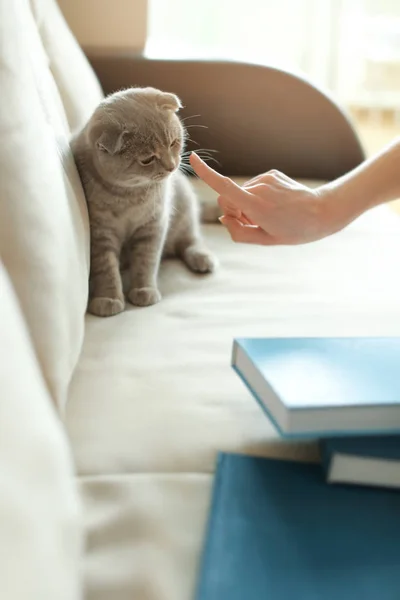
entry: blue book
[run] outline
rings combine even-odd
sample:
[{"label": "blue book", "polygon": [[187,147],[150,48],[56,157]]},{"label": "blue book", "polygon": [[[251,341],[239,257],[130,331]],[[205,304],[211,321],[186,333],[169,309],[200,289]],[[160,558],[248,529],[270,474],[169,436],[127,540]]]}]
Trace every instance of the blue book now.
[{"label": "blue book", "polygon": [[400,338],[264,338],[236,339],[233,344],[232,365],[283,437],[319,437],[348,435],[391,434],[400,433]]},{"label": "blue book", "polygon": [[208,526],[198,580],[196,600],[400,600],[400,493],[392,490],[327,485],[320,465],[298,463],[222,454],[219,459],[214,486]]},{"label": "blue book", "polygon": [[328,483],[355,484],[359,485],[400,488],[400,436],[364,436],[321,439],[321,453]]}]

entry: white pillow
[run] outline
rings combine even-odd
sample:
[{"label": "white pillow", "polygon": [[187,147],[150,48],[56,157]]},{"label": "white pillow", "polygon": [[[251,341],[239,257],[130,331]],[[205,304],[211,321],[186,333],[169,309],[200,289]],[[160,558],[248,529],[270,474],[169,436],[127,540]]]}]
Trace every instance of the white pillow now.
[{"label": "white pillow", "polygon": [[0,83],[0,255],[8,271],[25,317],[46,383],[55,402],[62,411],[67,398],[68,388],[81,349],[87,300],[89,263],[89,229],[87,209],[81,182],[68,144],[69,128],[57,87],[54,82],[28,0],[0,0],[0,38],[1,42]]},{"label": "white pillow", "polygon": [[7,600],[78,600],[81,596],[81,579],[80,570],[82,543],[81,513],[67,440],[44,383],[17,300],[3,265],[0,263],[0,508],[0,598]]},{"label": "white pillow", "polygon": [[[71,131],[81,127],[88,119],[97,105],[103,98],[103,92],[97,78],[86,57],[65,20],[55,0],[31,0],[32,10],[37,23],[39,32],[44,50],[48,58],[49,66],[60,94]],[[79,6],[82,15],[88,12],[87,8]]]}]

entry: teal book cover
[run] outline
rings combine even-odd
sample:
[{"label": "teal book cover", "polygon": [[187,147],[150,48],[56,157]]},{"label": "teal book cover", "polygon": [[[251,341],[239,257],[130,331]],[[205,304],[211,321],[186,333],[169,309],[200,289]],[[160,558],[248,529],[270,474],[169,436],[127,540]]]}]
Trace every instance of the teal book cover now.
[{"label": "teal book cover", "polygon": [[392,434],[400,433],[400,338],[308,338],[243,338],[234,340],[232,355],[232,366],[283,436],[310,436],[314,437],[348,435]]},{"label": "teal book cover", "polygon": [[400,493],[390,490],[379,490],[345,486],[330,486],[326,484],[323,471],[319,464],[306,464],[228,454],[221,454],[218,462],[202,558],[199,571],[196,600],[400,600]]}]

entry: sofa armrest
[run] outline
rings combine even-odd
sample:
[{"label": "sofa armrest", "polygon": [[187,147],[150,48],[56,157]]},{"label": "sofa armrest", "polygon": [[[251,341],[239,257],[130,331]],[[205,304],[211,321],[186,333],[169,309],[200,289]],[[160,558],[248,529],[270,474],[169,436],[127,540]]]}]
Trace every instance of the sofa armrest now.
[{"label": "sofa armrest", "polygon": [[[224,61],[180,60],[156,60],[121,52],[107,53],[88,51],[87,55],[106,94],[123,87],[136,86],[152,86],[176,93],[181,99],[185,107],[182,112],[183,117],[199,116],[188,120],[190,136],[196,144],[189,142],[188,149],[204,148],[216,150],[220,172],[234,176],[241,175],[251,176],[273,168],[281,170],[292,177],[329,180],[339,176],[358,165],[365,157],[360,141],[348,118],[337,104],[319,89],[300,77],[276,68]],[[197,123],[206,127],[196,127]]]}]

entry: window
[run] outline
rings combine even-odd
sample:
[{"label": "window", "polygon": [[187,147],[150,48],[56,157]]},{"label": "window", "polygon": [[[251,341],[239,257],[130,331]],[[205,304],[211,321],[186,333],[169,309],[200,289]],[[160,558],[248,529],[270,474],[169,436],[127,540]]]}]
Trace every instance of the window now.
[{"label": "window", "polygon": [[336,96],[339,101],[349,106],[378,109],[387,108],[400,111],[400,0],[242,0],[237,3],[233,0],[200,0],[196,3],[185,0],[149,0],[149,33],[146,51],[149,56],[169,58],[219,58],[267,64],[287,69],[301,74]]}]

